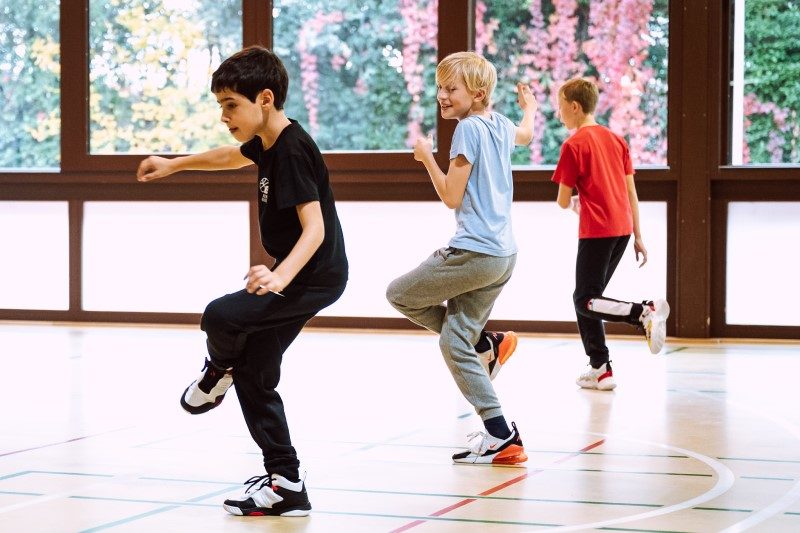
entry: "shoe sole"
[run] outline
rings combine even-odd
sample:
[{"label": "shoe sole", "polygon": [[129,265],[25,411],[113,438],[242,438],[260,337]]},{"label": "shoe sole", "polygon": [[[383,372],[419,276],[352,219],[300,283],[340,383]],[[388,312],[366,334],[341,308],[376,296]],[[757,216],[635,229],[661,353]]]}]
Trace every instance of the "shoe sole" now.
[{"label": "shoe sole", "polygon": [[499,347],[498,363],[503,366],[513,354],[518,344],[518,337],[516,333],[512,331],[504,333],[504,338]]},{"label": "shoe sole", "polygon": [[224,398],[225,394],[223,394],[217,398],[214,402],[209,402],[205,403],[200,406],[192,406],[185,401],[185,397],[192,385],[186,388],[180,399],[180,404],[185,411],[193,415],[202,414],[218,406]]},{"label": "shoe sole", "polygon": [[453,459],[453,464],[458,464],[482,466],[505,465],[512,465],[522,463],[527,461],[528,457],[522,447],[517,445],[511,445],[500,453],[489,456],[484,456],[472,458],[457,459]]},{"label": "shoe sole", "polygon": [[270,516],[293,517],[302,517],[310,515],[311,510],[310,506],[306,509],[301,508],[288,510],[278,513],[266,508],[242,509],[238,507],[225,504],[222,505],[224,509],[231,514],[238,516]]},{"label": "shoe sole", "polygon": [[[650,336],[648,339],[648,346],[652,354],[658,354],[663,348],[666,338],[666,321],[670,313],[670,308],[667,300],[658,300],[655,302],[656,310],[651,321],[651,327]],[[657,328],[660,331],[658,335],[653,335]]]},{"label": "shoe sole", "polygon": [[588,390],[610,391],[616,388],[617,384],[615,383],[608,385],[599,384],[595,385],[593,384],[589,385],[576,381],[576,383],[580,388]]}]

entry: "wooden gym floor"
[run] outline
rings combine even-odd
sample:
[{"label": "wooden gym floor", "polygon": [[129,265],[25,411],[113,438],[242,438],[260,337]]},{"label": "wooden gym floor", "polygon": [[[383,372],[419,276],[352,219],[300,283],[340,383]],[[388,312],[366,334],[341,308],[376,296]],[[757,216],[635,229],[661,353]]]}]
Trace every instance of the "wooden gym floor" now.
[{"label": "wooden gym floor", "polygon": [[1,384],[0,421],[0,532],[186,531],[389,532],[657,531],[661,532],[800,531],[800,414],[797,389],[800,378],[800,343],[701,343],[670,339],[662,355],[651,356],[643,340],[617,337],[609,340],[618,388],[613,393],[581,390],[573,384],[586,362],[578,337],[522,336],[516,353],[494,382],[507,418],[517,422],[530,459],[520,467],[453,466],[449,456],[464,445],[466,433],[481,429],[480,421],[458,392],[439,354],[436,338],[430,334],[305,330],[285,355],[281,390],[314,510],[308,518],[233,517],[221,508],[222,499],[240,492],[246,479],[262,472],[260,453],[246,431],[233,390],[218,409],[197,417],[185,414],[178,404],[179,395],[203,367],[204,336],[195,328],[60,325],[0,323]]}]

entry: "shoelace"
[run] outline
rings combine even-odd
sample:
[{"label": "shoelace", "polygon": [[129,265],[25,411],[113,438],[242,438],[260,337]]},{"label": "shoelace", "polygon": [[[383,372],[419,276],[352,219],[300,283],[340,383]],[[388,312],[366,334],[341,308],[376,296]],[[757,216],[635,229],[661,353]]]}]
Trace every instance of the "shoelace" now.
[{"label": "shoelace", "polygon": [[489,447],[488,440],[490,436],[486,433],[481,431],[475,431],[477,432],[472,432],[467,435],[468,445],[468,449],[473,453],[480,455],[487,451]]},{"label": "shoelace", "polygon": [[267,473],[268,474],[257,476],[253,476],[243,483],[246,485],[250,484],[244,493],[247,494],[258,491],[266,485],[271,485],[271,474]]}]

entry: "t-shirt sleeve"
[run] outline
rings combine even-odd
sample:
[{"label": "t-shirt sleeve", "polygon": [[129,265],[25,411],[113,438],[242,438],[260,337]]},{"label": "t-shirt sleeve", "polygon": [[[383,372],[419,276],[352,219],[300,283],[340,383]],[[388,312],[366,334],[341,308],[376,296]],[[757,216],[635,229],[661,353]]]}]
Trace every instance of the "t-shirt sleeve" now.
[{"label": "t-shirt sleeve", "polygon": [[624,143],[623,156],[623,163],[625,174],[626,176],[634,174],[634,170],[632,160],[630,154],[629,147]]},{"label": "t-shirt sleeve", "polygon": [[478,155],[479,140],[477,130],[474,124],[469,120],[461,120],[457,125],[452,140],[450,152],[450,160],[455,159],[458,155],[462,155],[467,159],[470,164],[474,164]]},{"label": "t-shirt sleeve", "polygon": [[263,150],[261,141],[260,137],[257,136],[252,139],[248,141],[240,146],[240,151],[243,156],[258,164],[259,158],[259,152]]},{"label": "t-shirt sleeve", "polygon": [[281,158],[279,174],[280,184],[276,189],[276,205],[278,209],[285,209],[309,202],[320,200],[319,188],[313,165],[309,156],[300,151],[292,151]]},{"label": "t-shirt sleeve", "polygon": [[556,168],[552,177],[552,181],[570,187],[575,187],[579,171],[579,167],[576,153],[574,148],[567,143],[563,143],[561,153]]}]

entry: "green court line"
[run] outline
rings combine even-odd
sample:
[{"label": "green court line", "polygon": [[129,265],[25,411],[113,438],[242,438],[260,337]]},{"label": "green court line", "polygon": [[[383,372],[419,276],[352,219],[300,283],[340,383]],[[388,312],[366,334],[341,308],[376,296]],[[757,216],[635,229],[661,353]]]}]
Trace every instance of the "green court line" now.
[{"label": "green court line", "polygon": [[628,471],[624,471],[600,469],[558,469],[554,470],[545,470],[548,471],[587,472],[611,473],[624,474],[649,475],[683,476],[694,477],[713,477],[713,474],[685,473],[663,472]]},{"label": "green court line", "polygon": [[692,533],[690,532],[669,530],[659,530],[639,529],[623,528],[605,527],[601,527],[600,530],[621,531],[633,532],[642,533]]},{"label": "green court line", "polygon": [[21,492],[15,491],[0,491],[0,494],[14,495],[33,496],[43,496],[46,494],[40,493]]},{"label": "green court line", "polygon": [[[81,533],[90,533],[114,527],[185,506],[219,507],[219,504],[207,504],[190,501],[182,502],[165,502],[153,500],[142,500],[123,498],[76,496],[71,496],[75,499],[107,501],[116,501],[134,503],[151,503],[167,506],[152,510],[81,531]],[[312,514],[321,514],[347,516],[357,516],[383,518],[393,518],[407,520],[423,519],[428,520],[436,520],[446,522],[477,523],[505,525],[556,527],[562,524],[515,521],[489,520],[421,516],[339,511],[312,510]],[[206,495],[200,498],[206,498],[212,495]]]},{"label": "green court line", "polygon": [[727,461],[745,461],[758,462],[781,463],[800,464],[800,460],[787,460],[773,459],[757,458],[717,457],[718,460]]},{"label": "green court line", "polygon": [[718,511],[725,512],[736,512],[751,513],[754,511],[750,509],[736,509],[726,508],[704,507],[693,507],[694,510]]},{"label": "green court line", "polygon": [[364,489],[347,489],[326,487],[308,486],[309,490],[323,490],[327,491],[399,495],[433,497],[444,497],[462,499],[478,499],[510,501],[550,503],[565,503],[620,506],[645,507],[657,508],[664,507],[659,504],[629,503],[625,502],[614,502],[579,500],[568,500],[536,498],[510,497],[487,495],[489,496],[459,494],[437,493],[428,493]]},{"label": "green court line", "polygon": [[758,480],[791,481],[795,481],[795,479],[793,478],[787,478],[771,477],[749,476],[740,476],[740,479],[751,479]]}]

